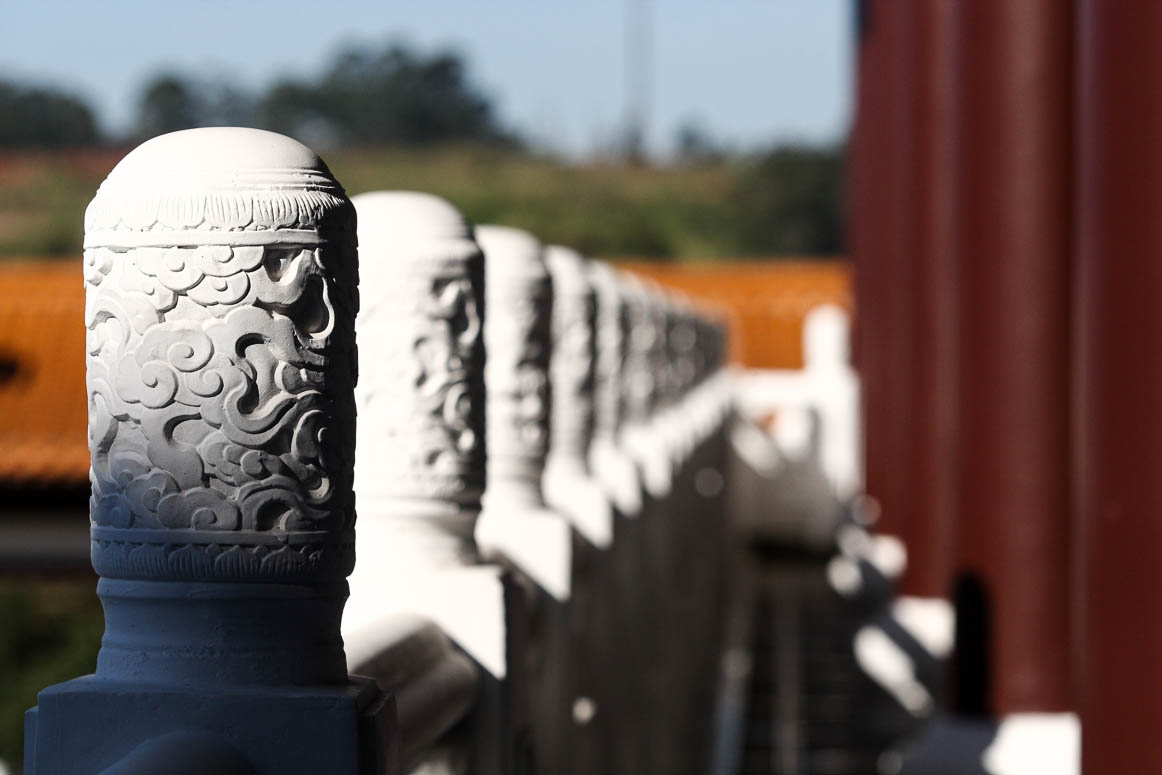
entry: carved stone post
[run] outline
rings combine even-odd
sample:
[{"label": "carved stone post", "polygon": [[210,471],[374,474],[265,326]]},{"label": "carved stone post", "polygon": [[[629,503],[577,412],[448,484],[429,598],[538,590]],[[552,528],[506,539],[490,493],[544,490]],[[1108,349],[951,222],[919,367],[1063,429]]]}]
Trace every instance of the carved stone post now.
[{"label": "carved stone post", "polygon": [[488,357],[485,373],[488,438],[488,475],[477,538],[483,552],[504,558],[537,586],[529,592],[535,613],[530,612],[524,658],[529,677],[527,690],[531,709],[535,764],[532,769],[538,772],[566,772],[571,768],[572,692],[567,600],[571,599],[573,531],[566,517],[546,507],[541,487],[550,440],[550,372],[553,289],[540,242],[526,232],[504,226],[480,226],[476,234],[485,254],[487,312],[483,329]]},{"label": "carved stone post", "polygon": [[671,582],[678,600],[689,601],[680,617],[679,632],[696,632],[699,637],[691,639],[681,671],[693,677],[682,707],[688,710],[682,721],[695,750],[706,756],[713,748],[713,740],[702,732],[715,724],[715,697],[720,685],[723,654],[727,653],[726,627],[732,617],[723,615],[738,592],[736,573],[737,556],[732,550],[735,538],[733,517],[725,499],[728,490],[727,449],[727,415],[733,389],[726,374],[719,372],[725,343],[721,328],[713,325],[703,314],[688,308],[676,310],[668,327],[668,343],[680,376],[680,395],[673,409],[675,432],[680,434],[679,478],[669,503],[684,505],[678,512],[679,548]]},{"label": "carved stone post", "polygon": [[[358,548],[361,560],[351,579],[352,594],[342,626],[351,669],[380,679],[397,697],[404,766],[413,767],[419,755],[471,759],[481,772],[498,765],[503,747],[495,730],[476,724],[478,733],[498,738],[467,752],[464,746],[426,750],[475,697],[479,675],[465,655],[480,664],[495,683],[505,675],[503,580],[497,568],[479,565],[473,534],[484,484],[483,262],[469,223],[450,204],[430,195],[407,192],[374,192],[352,198],[359,217],[362,307],[357,320],[362,375],[356,393],[359,416],[355,482],[361,506]],[[418,616],[434,624],[439,637],[410,639],[396,648],[401,624]],[[439,648],[445,633],[464,653]],[[423,664],[420,676],[407,675],[405,664]],[[464,606],[481,614],[465,617]]]},{"label": "carved stone post", "polygon": [[615,270],[600,261],[591,264],[591,275],[597,302],[597,347],[594,400],[594,430],[590,450],[590,462],[592,469],[622,516],[636,517],[642,506],[641,484],[636,465],[620,447],[619,432],[627,413],[623,378],[629,346],[630,322],[625,292]]},{"label": "carved stone post", "polygon": [[650,598],[641,583],[643,572],[641,558],[643,491],[637,466],[621,446],[619,437],[626,413],[626,398],[623,391],[623,374],[629,342],[630,322],[625,292],[616,270],[606,263],[594,261],[588,266],[597,304],[596,355],[594,401],[594,429],[589,451],[591,470],[615,507],[614,538],[610,559],[604,563],[600,603],[610,614],[612,622],[606,629],[618,644],[607,656],[608,692],[606,706],[616,710],[616,721],[607,721],[608,741],[614,760],[613,772],[650,771],[646,757],[646,721],[651,710],[644,689],[643,670],[647,663],[645,641],[649,634],[640,616]]},{"label": "carved stone post", "polygon": [[356,486],[361,495],[360,564],[351,579],[352,595],[342,630],[354,663],[371,662],[397,629],[400,615],[417,614],[433,621],[480,667],[480,690],[464,734],[437,755],[452,758],[454,770],[490,775],[512,772],[530,744],[519,645],[523,637],[524,601],[522,591],[501,566],[481,563],[475,538],[485,484],[485,438],[484,257],[470,223],[451,205],[438,197],[414,192],[372,192],[352,198],[359,216],[363,308],[358,319],[362,372],[357,398],[360,415]]},{"label": "carved stone post", "polygon": [[727,345],[727,331],[724,321],[702,313],[697,319],[695,331],[696,349],[696,379],[689,398],[690,412],[693,422],[695,444],[700,443],[721,427],[733,404],[733,391],[729,373],[726,367]]},{"label": "carved stone post", "polygon": [[552,286],[540,243],[526,232],[503,226],[480,226],[476,235],[485,253],[486,297],[490,312],[485,318],[484,335],[488,356],[485,379],[487,389],[488,471],[483,513],[476,533],[483,549],[508,558],[542,588],[561,601],[569,597],[571,550],[570,526],[560,515],[547,509],[541,490],[549,439],[550,388],[548,371],[551,345]]},{"label": "carved stone post", "polygon": [[698,375],[697,328],[696,313],[686,299],[671,299],[667,309],[667,333],[666,340],[671,366],[671,383],[669,387],[669,404],[665,426],[666,445],[670,453],[674,470],[681,471],[686,464],[692,451],[693,440],[692,421],[688,406],[692,398]]},{"label": "carved stone post", "polygon": [[[698,633],[679,633],[679,623],[688,599],[672,582],[674,561],[678,550],[679,526],[686,520],[688,504],[667,502],[672,476],[669,459],[662,450],[654,430],[655,413],[668,368],[663,313],[657,290],[629,272],[617,273],[626,300],[629,331],[624,369],[621,374],[625,413],[619,432],[620,445],[635,465],[648,497],[635,526],[637,563],[635,585],[638,596],[636,618],[640,644],[639,680],[644,683],[646,768],[648,772],[674,772],[689,749],[670,741],[688,739],[680,733],[678,718],[684,711],[687,687],[693,685],[692,680],[675,681],[673,675],[687,675],[681,668]],[[683,639],[688,647],[678,650],[666,645]]]},{"label": "carved stone post", "polygon": [[549,246],[545,251],[545,259],[551,275],[554,294],[552,323],[553,341],[550,364],[552,395],[549,453],[543,483],[545,498],[551,506],[569,517],[578,531],[594,546],[607,549],[612,540],[612,505],[591,473],[588,456],[594,429],[594,398],[596,355],[596,301],[587,261],[577,251],[561,246]]},{"label": "carved stone post", "polygon": [[259,130],[218,128],[172,133],[147,142],[125,157],[104,182],[86,213],[85,262],[92,555],[107,624],[95,675],[47,688],[27,718],[28,772],[171,772],[179,765],[199,771],[273,773],[313,772],[372,773],[383,751],[374,717],[390,713],[375,685],[348,676],[339,625],[354,557],[355,504],[353,491],[356,276],[355,214],[342,189],[316,154],[291,139]]},{"label": "carved stone post", "polygon": [[485,319],[484,336],[488,357],[484,376],[487,387],[488,469],[485,506],[537,510],[545,506],[540,487],[549,443],[550,386],[548,376],[551,341],[552,288],[541,245],[532,235],[514,228],[486,225],[477,228],[477,238],[485,254],[486,299],[491,313]]},{"label": "carved stone post", "polygon": [[684,392],[681,371],[683,353],[678,345],[681,336],[680,309],[678,300],[659,290],[655,290],[654,294],[660,320],[659,324],[663,333],[661,339],[661,369],[651,424],[654,441],[667,461],[671,480],[679,468],[681,460],[677,447],[677,429],[682,423],[677,406],[680,402]]},{"label": "carved stone post", "polygon": [[[430,195],[411,192],[372,192],[352,199],[359,214],[364,304],[357,321],[361,344],[362,378],[357,394],[360,418],[356,484],[369,517],[361,526],[361,535],[376,534],[375,551],[394,551],[401,540],[409,545],[398,560],[427,566],[472,564],[478,559],[473,537],[485,484],[484,259],[468,221],[446,201]],[[422,539],[425,551],[411,552]]]},{"label": "carved stone post", "polygon": [[612,568],[614,527],[612,503],[590,470],[588,455],[593,434],[597,307],[589,261],[570,248],[550,245],[544,253],[553,283],[553,344],[550,363],[552,395],[549,454],[543,484],[546,500],[552,507],[567,515],[581,537],[574,542],[573,575],[568,613],[568,631],[570,640],[571,694],[567,701],[573,717],[569,769],[578,775],[611,771],[614,736],[627,732],[618,717],[616,704],[610,701],[617,679],[609,673],[621,649],[616,640],[612,609],[604,595],[613,579]]},{"label": "carved stone post", "polygon": [[665,314],[661,291],[632,275],[623,272],[620,277],[627,294],[630,323],[630,335],[625,368],[622,375],[626,406],[625,425],[621,433],[622,444],[639,468],[646,491],[656,500],[664,499],[670,493],[673,473],[670,460],[654,422],[662,400],[670,366],[667,352]]}]

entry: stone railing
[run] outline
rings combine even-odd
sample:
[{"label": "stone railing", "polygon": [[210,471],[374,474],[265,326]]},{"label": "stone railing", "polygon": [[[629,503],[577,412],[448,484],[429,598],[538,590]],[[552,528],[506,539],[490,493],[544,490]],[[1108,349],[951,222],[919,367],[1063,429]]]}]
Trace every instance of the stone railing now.
[{"label": "stone railing", "polygon": [[286,137],[250,129],[200,129],[157,137],[130,153],[103,183],[86,214],[85,260],[92,553],[107,624],[95,674],[44,689],[26,721],[26,773],[113,773],[677,772],[702,770],[710,758],[727,584],[726,423],[731,407],[723,325],[658,288],[513,228],[472,225],[445,200],[413,192],[374,192],[349,198],[316,154]]}]

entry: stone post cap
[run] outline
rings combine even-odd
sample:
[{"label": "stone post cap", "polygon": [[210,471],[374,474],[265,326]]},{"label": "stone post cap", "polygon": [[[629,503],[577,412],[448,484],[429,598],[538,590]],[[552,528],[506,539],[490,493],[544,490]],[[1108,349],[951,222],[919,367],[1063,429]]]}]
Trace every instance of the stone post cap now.
[{"label": "stone post cap", "polygon": [[316,244],[326,237],[317,230],[337,214],[349,218],[351,208],[343,190],[324,163],[312,150],[290,138],[263,130],[229,127],[183,130],[154,138],[133,149],[110,173],[85,212],[85,246],[129,248],[167,242],[170,236],[180,241],[169,246],[195,246],[201,244]]},{"label": "stone post cap", "polygon": [[548,277],[548,270],[546,266],[543,247],[539,240],[531,234],[518,228],[498,225],[481,225],[476,228],[476,238],[486,255],[486,278],[490,279],[496,277],[498,281],[521,278],[540,279]]},{"label": "stone post cap", "polygon": [[591,297],[595,294],[589,275],[588,260],[581,253],[570,247],[559,245],[547,245],[544,250],[544,260],[553,278],[554,299],[569,296]]},{"label": "stone post cap", "polygon": [[362,245],[389,252],[398,259],[419,262],[441,259],[441,254],[432,250],[433,246],[446,248],[459,246],[466,253],[479,253],[472,225],[456,207],[440,197],[423,192],[405,191],[375,191],[356,195],[351,199],[357,211],[366,216],[360,223],[359,235]]},{"label": "stone post cap", "polygon": [[805,367],[809,369],[829,369],[842,368],[850,362],[850,319],[846,311],[834,304],[822,304],[811,309],[804,320],[803,329],[803,349]]},{"label": "stone post cap", "polygon": [[361,346],[362,374],[357,396],[360,417],[356,485],[365,506],[374,502],[374,515],[421,517],[440,523],[440,529],[470,540],[485,481],[484,346],[483,340],[484,262],[471,225],[453,205],[431,194],[405,191],[379,191],[352,197],[359,219],[363,305],[357,323]]},{"label": "stone post cap", "polygon": [[316,154],[288,137],[253,129],[221,128],[177,132],[148,141],[125,157],[102,185],[86,213],[85,268],[93,567],[103,576],[123,579],[338,581],[349,573],[353,563],[354,496],[353,491],[356,279],[357,263],[353,208],[339,185]]}]

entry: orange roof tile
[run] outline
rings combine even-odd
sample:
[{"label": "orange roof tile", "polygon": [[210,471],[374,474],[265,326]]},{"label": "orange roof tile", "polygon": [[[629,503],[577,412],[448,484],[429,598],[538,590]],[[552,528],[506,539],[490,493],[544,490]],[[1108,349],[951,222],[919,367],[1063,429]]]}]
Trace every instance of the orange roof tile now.
[{"label": "orange roof tile", "polygon": [[[88,474],[87,417],[84,378],[84,288],[79,261],[0,262],[0,483],[14,484],[66,482],[83,484]],[[796,368],[802,365],[801,330],[805,314],[817,304],[831,302],[851,310],[850,270],[846,263],[811,261],[758,261],[708,264],[623,262],[625,267],[725,311],[731,328],[732,358],[736,363],[757,368]]]},{"label": "orange roof tile", "polygon": [[618,262],[624,267],[725,312],[730,331],[731,361],[752,368],[802,368],[802,328],[805,317],[813,307],[826,303],[836,304],[852,314],[853,306],[851,269],[847,262],[838,260],[765,260],[695,263],[663,263],[639,261]]},{"label": "orange roof tile", "polygon": [[87,477],[89,462],[86,427],[87,417],[84,379],[84,289],[80,261],[0,262],[0,482],[15,484],[31,482],[83,482]]}]

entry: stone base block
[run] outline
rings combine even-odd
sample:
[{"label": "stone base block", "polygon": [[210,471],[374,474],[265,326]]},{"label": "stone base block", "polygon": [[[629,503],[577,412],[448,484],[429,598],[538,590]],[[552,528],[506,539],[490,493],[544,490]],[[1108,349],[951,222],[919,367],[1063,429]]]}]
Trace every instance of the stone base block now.
[{"label": "stone base block", "polygon": [[368,679],[355,676],[343,686],[207,688],[133,684],[88,675],[41,691],[37,706],[26,712],[25,775],[126,775],[146,772],[158,775],[205,771],[278,775],[329,773],[348,775],[376,775],[394,772],[394,701]]}]

